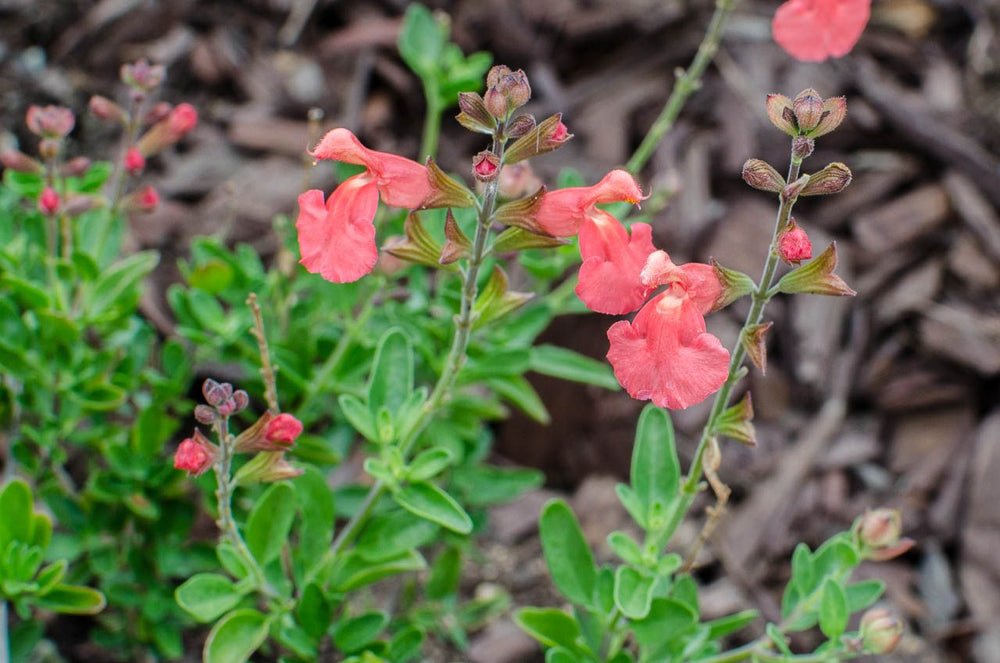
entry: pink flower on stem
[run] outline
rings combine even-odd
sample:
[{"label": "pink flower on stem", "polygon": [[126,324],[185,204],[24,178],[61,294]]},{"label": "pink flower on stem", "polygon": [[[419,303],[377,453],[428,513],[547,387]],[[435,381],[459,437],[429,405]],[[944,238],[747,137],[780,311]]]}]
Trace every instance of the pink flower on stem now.
[{"label": "pink flower on stem", "polygon": [[285,413],[281,413],[271,420],[267,425],[264,436],[268,442],[276,443],[283,446],[291,446],[303,431],[303,425],[297,418],[290,414]]},{"label": "pink flower on stem", "polygon": [[198,112],[190,103],[181,103],[172,109],[166,120],[171,134],[175,135],[177,139],[194,129],[198,120]]},{"label": "pink flower on stem", "polygon": [[581,223],[579,235],[580,252],[583,259],[580,269],[576,293],[587,307],[597,312],[617,315],[634,311],[642,305],[650,290],[642,282],[640,276],[648,256],[656,250],[652,242],[652,228],[646,223],[634,223],[631,228],[631,234],[611,215],[600,210],[596,210]]},{"label": "pink flower on stem", "polygon": [[798,265],[803,261],[812,258],[812,245],[805,231],[792,220],[779,235],[777,245],[778,254],[781,260],[790,265]]},{"label": "pink flower on stem", "polygon": [[58,211],[61,202],[58,194],[51,186],[46,186],[39,196],[38,203],[38,208],[44,215],[53,215]]},{"label": "pink flower on stem", "polygon": [[728,376],[729,353],[716,337],[706,332],[704,314],[712,310],[723,289],[711,266],[699,264],[674,265],[663,251],[658,251],[650,256],[641,278],[650,288],[669,283],[669,289],[656,296],[641,309],[632,322],[618,321],[608,331],[610,346],[607,356],[620,383],[633,398],[651,401],[658,406],[673,409],[683,409],[702,401],[720,388]]},{"label": "pink flower on stem", "polygon": [[175,469],[187,471],[189,475],[195,477],[199,476],[209,469],[215,461],[219,449],[205,437],[197,428],[192,437],[181,442],[174,456],[174,465]]},{"label": "pink flower on stem", "polygon": [[577,234],[583,221],[596,215],[600,212],[595,205],[617,202],[627,202],[635,204],[645,199],[634,178],[625,170],[613,170],[595,185],[584,187],[571,187],[545,193],[540,202],[535,218],[542,231],[557,237],[569,237]]},{"label": "pink flower on stem", "polygon": [[871,0],[790,0],[779,7],[773,19],[772,30],[774,39],[784,50],[797,59],[809,62],[821,62],[830,57],[840,57],[846,55],[858,41],[868,21],[870,14]]},{"label": "pink flower on stem", "polygon": [[132,175],[135,175],[139,173],[145,168],[146,162],[145,158],[141,152],[134,146],[128,148],[124,158],[124,167],[127,172]]},{"label": "pink flower on stem", "polygon": [[366,166],[367,171],[349,178],[339,185],[325,201],[321,190],[307,190],[298,199],[300,211],[296,224],[303,264],[309,272],[318,273],[326,280],[341,283],[355,281],[371,271],[378,258],[373,221],[380,197],[387,205],[409,209],[421,208],[433,193],[426,166],[400,156],[368,149],[348,130],[337,127],[326,134],[311,154],[318,159],[327,159]]}]

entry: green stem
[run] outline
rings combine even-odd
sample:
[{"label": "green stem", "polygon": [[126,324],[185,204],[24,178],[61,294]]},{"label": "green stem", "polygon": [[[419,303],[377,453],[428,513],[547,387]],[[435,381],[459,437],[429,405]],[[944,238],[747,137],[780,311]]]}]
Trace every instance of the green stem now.
[{"label": "green stem", "polygon": [[135,142],[141,121],[140,116],[143,110],[143,102],[137,103],[130,98],[126,126],[114,165],[110,183],[108,197],[110,209],[110,214],[113,218],[118,214],[122,198],[123,189],[122,185],[125,177],[124,161],[128,150]]},{"label": "green stem", "polygon": [[441,103],[438,82],[433,78],[424,78],[423,83],[427,108],[425,116],[420,152],[421,158],[424,159],[435,156],[439,139],[441,119],[444,109]]},{"label": "green stem", "polygon": [[[742,376],[741,370],[746,354],[742,341],[744,331],[761,323],[765,307],[770,298],[770,293],[775,281],[778,263],[777,244],[779,233],[787,225],[795,199],[781,198],[763,272],[757,288],[752,295],[752,304],[732,352],[726,380],[716,395],[708,420],[703,430],[686,478],[680,489],[680,495],[667,519],[667,524],[661,531],[664,537],[669,537],[687,513],[695,497],[702,474],[702,459],[719,418],[728,406],[733,388]],[[791,182],[798,178],[801,163],[793,154],[786,181]],[[662,548],[666,541],[657,540],[657,549]]]},{"label": "green stem", "polygon": [[9,635],[8,632],[8,605],[6,601],[0,601],[0,663],[10,663]]},{"label": "green stem", "polygon": [[[455,332],[450,350],[435,386],[405,438],[400,441],[400,453],[405,460],[420,434],[431,418],[444,404],[464,363],[474,321],[474,305],[478,291],[477,278],[482,265],[496,201],[499,176],[487,184],[479,210],[471,254],[464,275],[460,308],[455,320]],[[358,510],[336,537],[328,554],[328,558],[335,558],[358,533],[377,502],[388,487],[383,481],[377,480],[370,488]],[[502,164],[504,142],[494,135],[493,150],[500,158]]]},{"label": "green stem", "polygon": [[738,0],[716,0],[716,7],[707,30],[689,67],[679,77],[665,105],[625,167],[631,174],[637,174],[647,162],[667,131],[672,127],[689,96],[700,87],[703,74],[716,55],[725,23]]}]

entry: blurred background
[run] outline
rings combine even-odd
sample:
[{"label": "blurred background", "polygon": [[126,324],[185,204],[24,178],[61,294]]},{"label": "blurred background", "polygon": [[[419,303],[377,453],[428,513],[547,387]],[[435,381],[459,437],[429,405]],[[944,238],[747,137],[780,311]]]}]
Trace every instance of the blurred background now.
[{"label": "blurred background", "polygon": [[[772,302],[768,318],[774,320],[767,376],[750,371],[759,443],[754,450],[727,444],[720,476],[735,490],[729,513],[700,561],[706,615],[756,606],[773,619],[795,542],[818,543],[872,506],[898,507],[917,548],[877,570],[889,584],[888,597],[913,626],[895,657],[898,661],[1000,661],[1000,429],[1000,5],[991,0],[875,0],[870,25],[850,56],[821,64],[796,63],[770,40],[770,22],[778,1],[741,0],[727,27],[717,60],[640,177],[643,187],[670,200],[654,217],[655,239],[676,261],[716,259],[730,267],[758,274],[774,218],[773,199],[744,185],[739,173],[747,157],[763,158],[784,172],[789,141],[766,120],[764,94],[816,88],[822,96],[847,95],[849,116],[838,131],[821,139],[805,170],[842,160],[854,171],[854,184],[841,196],[802,200],[795,215],[818,249],[837,240],[841,275],[860,294],[853,300],[807,297]],[[120,64],[143,57],[169,66],[165,97],[197,106],[202,120],[182,152],[165,156],[149,178],[164,200],[158,210],[133,224],[134,245],[164,254],[142,311],[165,335],[173,324],[163,297],[193,236],[214,232],[273,255],[272,217],[294,213],[295,198],[305,187],[331,184],[306,168],[302,151],[317,134],[306,121],[310,108],[323,110],[322,127],[347,126],[373,148],[416,157],[424,108],[420,83],[400,61],[395,44],[406,2],[314,0],[0,0],[0,121],[6,142],[24,139],[23,116],[29,104],[57,103],[82,111],[91,93],[113,94]],[[452,37],[465,52],[490,51],[495,62],[526,70],[534,92],[527,110],[539,117],[558,111],[575,137],[567,147],[532,164],[550,186],[563,166],[574,165],[589,183],[627,160],[669,95],[676,68],[690,63],[714,7],[711,0],[471,0],[425,3],[452,16]],[[498,429],[497,457],[546,470],[548,487],[496,512],[478,582],[501,582],[523,603],[553,601],[534,531],[538,508],[554,491],[569,492],[592,544],[628,520],[613,492],[614,482],[626,474],[639,404],[620,394],[539,377],[534,382],[554,418],[547,428],[517,417]],[[544,338],[599,358],[606,352],[608,315],[560,318]],[[529,661],[534,646],[505,620],[477,635],[468,658],[475,661]],[[437,159],[449,170],[466,173],[480,139],[446,120]],[[82,117],[72,137],[77,152],[104,156],[111,151],[107,126]],[[699,406],[675,414],[682,454],[690,452],[707,410]],[[737,307],[709,318],[709,328],[731,346],[745,310]],[[700,524],[692,521],[681,539],[694,540]]]}]

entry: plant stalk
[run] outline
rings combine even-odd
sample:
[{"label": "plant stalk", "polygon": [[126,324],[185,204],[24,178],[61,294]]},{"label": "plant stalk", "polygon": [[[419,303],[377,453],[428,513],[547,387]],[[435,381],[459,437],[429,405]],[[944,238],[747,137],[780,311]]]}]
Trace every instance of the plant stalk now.
[{"label": "plant stalk", "polygon": [[6,601],[0,601],[0,663],[10,663],[10,654],[9,641],[8,622],[9,618],[8,613],[8,605]]},{"label": "plant stalk", "polygon": [[626,165],[625,169],[635,175],[643,168],[666,133],[674,124],[689,96],[700,87],[703,74],[716,55],[724,26],[731,12],[737,4],[737,0],[716,0],[716,6],[708,28],[689,67],[680,74],[663,108]]},{"label": "plant stalk", "polygon": [[434,77],[423,78],[423,85],[427,107],[422,136],[420,151],[421,159],[427,159],[435,156],[439,139],[441,119],[444,109],[440,99],[438,82]]}]

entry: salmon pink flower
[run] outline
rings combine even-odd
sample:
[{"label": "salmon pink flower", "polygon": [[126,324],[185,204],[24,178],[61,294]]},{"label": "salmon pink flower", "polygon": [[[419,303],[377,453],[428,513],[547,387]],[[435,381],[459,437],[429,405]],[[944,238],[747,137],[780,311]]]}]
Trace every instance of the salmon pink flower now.
[{"label": "salmon pink flower", "polygon": [[265,438],[270,442],[283,446],[291,446],[303,431],[303,425],[297,418],[290,414],[285,413],[281,413],[268,423],[265,432]]},{"label": "salmon pink flower", "polygon": [[124,158],[124,167],[127,172],[132,175],[139,174],[145,168],[146,162],[145,158],[141,152],[135,146],[128,148]]},{"label": "salmon pink flower", "polygon": [[670,284],[668,290],[654,297],[641,309],[632,322],[618,321],[608,331],[610,346],[607,356],[620,383],[633,398],[651,401],[658,406],[673,409],[683,409],[702,401],[721,387],[728,375],[729,353],[716,337],[706,332],[704,314],[712,310],[722,291],[722,287],[711,266],[698,264],[674,265],[663,251],[658,251],[651,255],[642,274],[642,281],[651,287],[662,284]]},{"label": "salmon pink flower", "polygon": [[773,19],[772,30],[774,39],[784,50],[797,59],[809,62],[821,62],[830,57],[840,57],[847,54],[858,41],[868,21],[870,14],[871,0],[790,0],[779,7]]},{"label": "salmon pink flower", "polygon": [[631,228],[631,234],[611,215],[600,210],[596,210],[581,223],[579,235],[580,252],[583,259],[580,269],[576,293],[587,307],[597,312],[616,315],[634,311],[642,305],[650,289],[643,284],[640,277],[648,256],[656,250],[651,240],[652,228],[646,223],[634,223]]},{"label": "salmon pink flower", "polygon": [[175,469],[187,471],[189,476],[198,477],[211,467],[219,453],[218,447],[208,440],[199,430],[195,429],[193,436],[184,440],[179,446],[174,457],[174,465]]},{"label": "salmon pink flower", "polygon": [[309,190],[299,196],[300,213],[296,224],[303,264],[309,272],[318,273],[326,280],[341,283],[355,281],[372,270],[378,258],[373,221],[380,197],[387,205],[409,209],[421,208],[432,197],[433,189],[425,166],[400,156],[368,149],[348,130],[337,127],[326,134],[311,154],[319,159],[327,159],[366,166],[366,171],[347,179],[336,188],[325,201],[321,190]]},{"label": "salmon pink flower", "polygon": [[569,237],[577,234],[583,221],[600,213],[595,205],[624,201],[635,204],[645,199],[632,175],[623,170],[613,170],[595,185],[584,187],[571,187],[545,193],[535,214],[535,220],[542,231],[556,237]]},{"label": "salmon pink flower", "polygon": [[803,261],[812,258],[812,245],[805,231],[795,223],[793,218],[788,226],[779,235],[777,243],[777,249],[780,259],[788,265],[798,265]]}]

